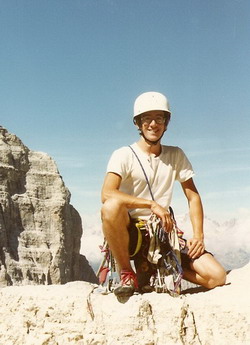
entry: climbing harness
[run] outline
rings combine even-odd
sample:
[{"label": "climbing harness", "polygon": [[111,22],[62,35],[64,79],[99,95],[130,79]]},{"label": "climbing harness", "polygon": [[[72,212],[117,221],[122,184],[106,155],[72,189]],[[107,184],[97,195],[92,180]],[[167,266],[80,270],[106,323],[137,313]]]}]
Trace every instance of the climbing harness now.
[{"label": "climbing harness", "polygon": [[[148,221],[142,220],[135,221],[130,233],[136,233],[132,231],[137,227],[140,227],[140,240],[135,236],[134,238],[130,237],[130,258],[134,261],[139,285],[139,292],[148,292],[155,291],[159,293],[168,293],[172,296],[178,296],[181,291],[181,282],[183,275],[183,270],[181,266],[180,254],[180,250],[185,247],[186,242],[183,238],[183,233],[178,227],[175,220],[172,208],[169,208],[173,223],[173,229],[170,233],[166,233],[161,226],[160,219],[152,214]],[[119,285],[119,276],[114,258],[105,239],[103,244],[100,248],[103,255],[103,259],[97,272],[97,276],[99,280],[99,284],[98,291],[104,294],[112,292]],[[133,249],[137,248],[136,253]]]}]

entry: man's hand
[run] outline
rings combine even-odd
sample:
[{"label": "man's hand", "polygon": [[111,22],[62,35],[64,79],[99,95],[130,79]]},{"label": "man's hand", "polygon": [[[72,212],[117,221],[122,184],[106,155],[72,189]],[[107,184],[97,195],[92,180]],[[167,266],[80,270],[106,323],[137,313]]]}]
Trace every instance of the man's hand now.
[{"label": "man's hand", "polygon": [[155,202],[154,202],[151,207],[151,211],[157,216],[161,219],[162,226],[165,231],[167,232],[171,232],[173,228],[173,222],[170,213],[165,209],[161,206]]},{"label": "man's hand", "polygon": [[188,254],[191,259],[195,259],[197,258],[203,254],[205,250],[205,246],[203,240],[198,239],[194,238],[187,240]]}]

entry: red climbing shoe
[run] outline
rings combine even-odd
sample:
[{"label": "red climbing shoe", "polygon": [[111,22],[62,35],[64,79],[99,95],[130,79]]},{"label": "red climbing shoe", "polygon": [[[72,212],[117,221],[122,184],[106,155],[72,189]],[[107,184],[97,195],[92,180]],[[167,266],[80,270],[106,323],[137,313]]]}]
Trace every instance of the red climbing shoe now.
[{"label": "red climbing shoe", "polygon": [[114,294],[118,297],[129,297],[133,295],[134,293],[138,288],[138,284],[136,274],[134,273],[135,272],[124,270],[121,271],[121,276],[120,285],[114,290]]}]

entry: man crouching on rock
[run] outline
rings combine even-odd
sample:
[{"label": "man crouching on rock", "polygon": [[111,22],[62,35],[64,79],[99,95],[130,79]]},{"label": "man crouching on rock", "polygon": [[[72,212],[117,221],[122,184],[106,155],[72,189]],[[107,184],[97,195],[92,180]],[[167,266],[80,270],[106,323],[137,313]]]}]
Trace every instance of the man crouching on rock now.
[{"label": "man crouching on rock", "polygon": [[[152,213],[160,218],[162,226],[167,233],[172,230],[172,221],[169,210],[175,179],[180,182],[188,202],[193,232],[193,237],[187,241],[188,250],[186,257],[182,257],[184,277],[187,280],[210,289],[224,284],[226,279],[226,272],[210,253],[205,251],[203,228],[203,211],[201,199],[193,180],[194,173],[191,164],[182,150],[178,147],[161,145],[161,139],[167,129],[171,115],[168,100],[163,94],[156,92],[147,92],[142,94],[135,100],[133,120],[140,133],[140,140],[129,147],[123,147],[113,152],[108,164],[106,175],[102,190],[102,218],[104,235],[120,270],[120,285],[113,292],[118,296],[131,296],[138,288],[138,284],[136,274],[131,266],[129,250],[129,229],[133,220],[138,218],[147,220]],[[153,201],[149,186],[154,197]]]}]

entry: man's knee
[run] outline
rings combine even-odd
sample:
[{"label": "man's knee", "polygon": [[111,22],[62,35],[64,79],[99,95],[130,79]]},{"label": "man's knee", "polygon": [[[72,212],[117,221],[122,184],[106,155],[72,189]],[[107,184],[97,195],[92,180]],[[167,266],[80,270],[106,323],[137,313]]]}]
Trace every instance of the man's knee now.
[{"label": "man's knee", "polygon": [[111,220],[113,221],[122,217],[124,217],[126,221],[127,222],[129,218],[127,209],[120,201],[115,198],[111,198],[107,200],[106,200],[103,205],[101,209],[101,213],[102,221],[107,221]]},{"label": "man's knee", "polygon": [[215,287],[224,285],[226,282],[226,271],[222,268],[224,267],[216,267],[210,280],[210,288],[215,288]]},{"label": "man's knee", "polygon": [[206,281],[207,282],[203,285],[209,289],[212,289],[219,286],[223,286],[226,282],[226,272],[223,268],[222,266],[218,265],[217,266],[207,272],[208,273],[204,275],[204,278]]},{"label": "man's knee", "polygon": [[226,272],[224,269],[216,259],[209,253],[206,253],[197,259],[190,265],[192,270],[196,272],[201,278],[201,285],[205,286],[206,288],[211,289],[215,288],[215,287],[224,285],[226,281]]}]

